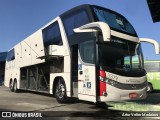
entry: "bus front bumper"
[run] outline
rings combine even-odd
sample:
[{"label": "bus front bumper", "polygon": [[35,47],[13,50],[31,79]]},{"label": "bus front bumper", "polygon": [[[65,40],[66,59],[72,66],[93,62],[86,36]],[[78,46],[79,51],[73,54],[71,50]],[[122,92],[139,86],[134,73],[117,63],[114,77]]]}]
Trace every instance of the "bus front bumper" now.
[{"label": "bus front bumper", "polygon": [[[98,99],[99,102],[114,101],[130,100],[134,100],[145,99],[147,96],[147,86],[142,89],[136,90],[127,90],[119,89],[109,85],[107,85],[108,89],[108,91],[106,91],[106,92],[103,96],[99,96]],[[136,97],[132,98],[131,98],[130,94],[136,94]]]}]

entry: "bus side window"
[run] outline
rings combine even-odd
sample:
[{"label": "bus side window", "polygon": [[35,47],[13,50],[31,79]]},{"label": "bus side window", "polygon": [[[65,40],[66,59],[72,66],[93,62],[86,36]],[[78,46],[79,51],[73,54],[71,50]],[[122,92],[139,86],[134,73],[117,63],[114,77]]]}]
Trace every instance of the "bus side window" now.
[{"label": "bus side window", "polygon": [[7,60],[8,62],[14,60],[15,58],[15,53],[14,49],[13,49],[9,51],[7,55]]},{"label": "bus side window", "polygon": [[66,16],[63,20],[62,18],[64,25],[64,26],[66,30],[67,36],[73,35],[74,33],[73,29],[81,26],[85,24],[89,23],[89,19],[87,15],[86,11],[81,11],[79,12],[78,12],[74,14]]},{"label": "bus side window", "polygon": [[80,44],[79,43],[79,48],[80,54],[82,61],[86,63],[95,64],[95,52],[94,54],[95,50],[94,46],[95,48],[94,43],[96,41],[93,40],[89,40],[91,41],[86,41]]},{"label": "bus side window", "polygon": [[58,23],[59,22],[54,22],[56,23],[53,23],[44,29],[42,31],[44,43],[45,46],[52,45],[63,45],[62,40],[62,39],[59,26]]}]

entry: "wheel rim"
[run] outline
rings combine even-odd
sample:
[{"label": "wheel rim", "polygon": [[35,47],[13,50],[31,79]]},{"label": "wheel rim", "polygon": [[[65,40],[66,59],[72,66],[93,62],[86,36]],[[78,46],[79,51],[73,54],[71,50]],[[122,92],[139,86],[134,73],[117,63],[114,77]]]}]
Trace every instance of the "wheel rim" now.
[{"label": "wheel rim", "polygon": [[65,93],[65,86],[64,85],[60,83],[57,87],[56,92],[57,97],[59,98],[63,98]]},{"label": "wheel rim", "polygon": [[12,82],[10,82],[9,87],[11,90],[12,86]]},{"label": "wheel rim", "polygon": [[149,85],[147,88],[147,91],[151,91],[151,89]]},{"label": "wheel rim", "polygon": [[17,83],[15,81],[14,87],[14,91],[18,90],[17,89]]}]

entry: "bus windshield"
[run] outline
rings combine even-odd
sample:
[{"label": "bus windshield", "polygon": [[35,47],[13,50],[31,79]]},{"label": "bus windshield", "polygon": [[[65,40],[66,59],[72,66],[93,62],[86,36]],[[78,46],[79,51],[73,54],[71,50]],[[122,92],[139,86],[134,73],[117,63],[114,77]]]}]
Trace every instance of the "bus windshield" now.
[{"label": "bus windshield", "polygon": [[121,75],[126,76],[134,77],[137,76],[143,76],[145,73],[142,62],[143,62],[143,58],[142,54],[141,45],[134,42],[124,40],[114,37],[112,37],[111,40],[111,42],[106,42],[108,43],[103,42],[98,44],[99,48],[99,60],[101,68],[110,72]]},{"label": "bus windshield", "polygon": [[106,23],[112,28],[110,29],[115,29],[115,30],[129,34],[136,36],[137,36],[137,35],[132,25],[128,22],[126,18],[125,18],[121,15],[115,12],[99,7],[93,7],[93,13],[95,16],[97,20],[97,21],[101,21]]}]

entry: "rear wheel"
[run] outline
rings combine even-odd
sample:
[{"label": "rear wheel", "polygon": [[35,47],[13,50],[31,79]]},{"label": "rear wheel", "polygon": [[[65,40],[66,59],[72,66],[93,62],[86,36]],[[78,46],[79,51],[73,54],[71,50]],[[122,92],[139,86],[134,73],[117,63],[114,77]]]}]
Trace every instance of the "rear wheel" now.
[{"label": "rear wheel", "polygon": [[13,82],[14,81],[10,80],[9,87],[10,91],[13,92]]},{"label": "rear wheel", "polygon": [[67,102],[66,88],[65,83],[63,79],[59,79],[59,80],[56,85],[55,94],[55,96],[57,100],[59,103],[63,103]]},{"label": "rear wheel", "polygon": [[148,82],[147,91],[149,92],[153,92],[153,86],[149,83]]}]

